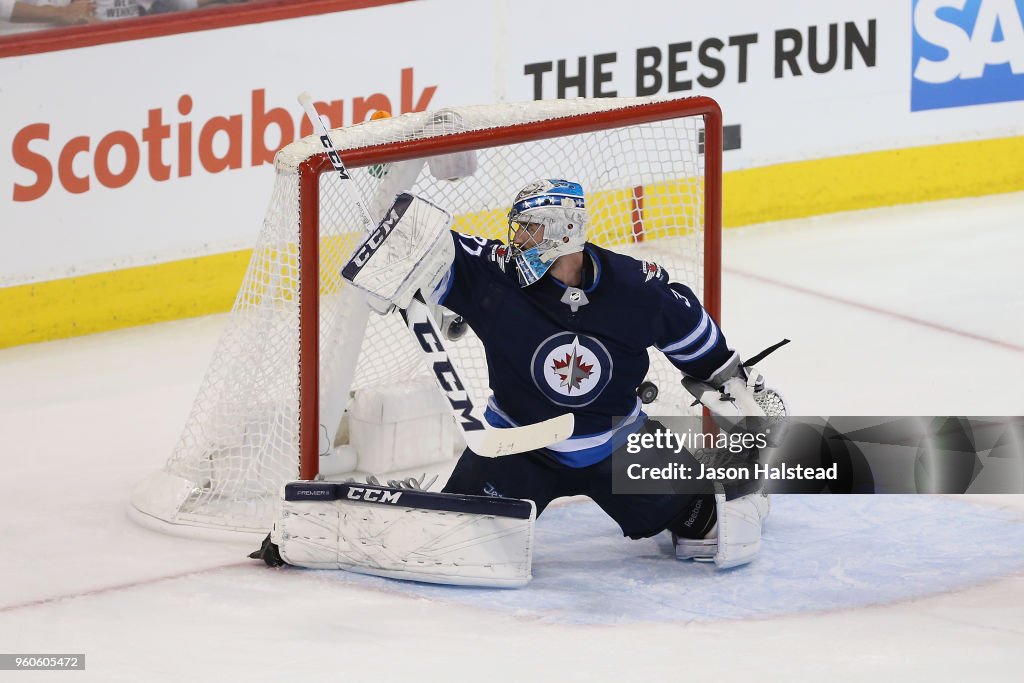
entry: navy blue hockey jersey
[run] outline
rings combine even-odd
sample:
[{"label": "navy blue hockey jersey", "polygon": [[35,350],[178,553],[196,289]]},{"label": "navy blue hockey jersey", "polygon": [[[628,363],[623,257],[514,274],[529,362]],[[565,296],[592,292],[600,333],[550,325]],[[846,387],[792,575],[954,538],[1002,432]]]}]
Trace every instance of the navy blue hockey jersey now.
[{"label": "navy blue hockey jersey", "polygon": [[463,317],[483,342],[492,393],[484,416],[492,426],[507,427],[538,422],[571,411],[575,418],[574,436],[548,449],[562,462],[573,467],[586,467],[609,456],[620,438],[641,428],[644,417],[636,391],[649,369],[648,347],[658,347],[681,372],[706,380],[727,363],[732,356],[720,331],[688,286],[668,282],[668,276],[661,268],[589,243],[585,245],[582,289],[587,302],[573,310],[567,296],[567,287],[549,274],[527,288],[520,287],[508,247],[496,240],[488,240],[452,232],[456,255],[452,266],[430,298]]}]

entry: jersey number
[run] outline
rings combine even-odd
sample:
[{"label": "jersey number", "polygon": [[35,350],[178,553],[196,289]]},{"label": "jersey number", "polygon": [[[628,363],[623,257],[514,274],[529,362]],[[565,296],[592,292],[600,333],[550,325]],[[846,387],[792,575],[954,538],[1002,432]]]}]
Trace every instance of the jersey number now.
[{"label": "jersey number", "polygon": [[[480,256],[485,245],[487,245],[488,240],[482,237],[458,234],[460,245],[468,254],[475,256]],[[471,244],[475,242],[475,246]]]}]

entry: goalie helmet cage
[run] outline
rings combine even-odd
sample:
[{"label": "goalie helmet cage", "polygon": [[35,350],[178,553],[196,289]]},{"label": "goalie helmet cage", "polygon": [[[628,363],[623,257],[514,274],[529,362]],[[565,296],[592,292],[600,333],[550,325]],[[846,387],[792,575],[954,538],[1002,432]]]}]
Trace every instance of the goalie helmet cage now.
[{"label": "goalie helmet cage", "polygon": [[[275,157],[276,175],[272,197],[242,285],[177,446],[163,469],[136,485],[129,508],[133,518],[150,527],[183,535],[224,537],[226,532],[266,533],[284,482],[317,477],[319,458],[346,441],[344,413],[350,397],[364,387],[394,385],[428,372],[398,315],[373,315],[340,277],[340,269],[361,237],[356,213],[316,135],[286,145]],[[697,97],[672,100],[602,98],[459,107],[372,120],[330,133],[372,215],[379,218],[397,191],[409,190],[449,209],[456,217],[454,229],[482,238],[506,238],[506,211],[516,191],[538,177],[562,177],[582,182],[588,200],[588,241],[635,255],[654,278],[660,266],[695,290],[712,316],[720,321],[721,190],[722,125],[720,108],[712,98]],[[646,411],[652,414],[694,414],[677,372],[659,353],[652,353],[649,377],[660,389],[658,400]],[[472,331],[449,345],[477,401],[488,395],[485,357]],[[446,176],[462,155],[475,158],[472,174],[455,180]]]}]

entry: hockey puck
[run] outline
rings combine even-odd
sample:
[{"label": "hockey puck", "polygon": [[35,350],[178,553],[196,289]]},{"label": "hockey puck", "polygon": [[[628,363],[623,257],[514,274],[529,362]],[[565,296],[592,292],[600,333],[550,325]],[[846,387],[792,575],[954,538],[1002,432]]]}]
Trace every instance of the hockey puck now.
[{"label": "hockey puck", "polygon": [[464,319],[460,316],[455,316],[449,320],[443,325],[445,337],[451,341],[456,341],[464,336],[468,328]]},{"label": "hockey puck", "polygon": [[645,381],[637,387],[637,395],[643,404],[649,404],[656,400],[659,392],[658,387],[653,382]]}]

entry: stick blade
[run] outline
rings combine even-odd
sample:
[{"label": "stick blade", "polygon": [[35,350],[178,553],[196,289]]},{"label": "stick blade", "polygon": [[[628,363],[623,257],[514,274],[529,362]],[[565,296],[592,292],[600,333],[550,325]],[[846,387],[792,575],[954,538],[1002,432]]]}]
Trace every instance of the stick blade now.
[{"label": "stick blade", "polygon": [[540,449],[569,438],[572,434],[574,427],[574,417],[570,412],[535,424],[509,428],[498,428],[467,434],[468,447],[479,455],[487,457],[496,457]]}]

